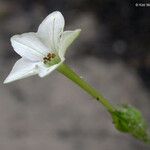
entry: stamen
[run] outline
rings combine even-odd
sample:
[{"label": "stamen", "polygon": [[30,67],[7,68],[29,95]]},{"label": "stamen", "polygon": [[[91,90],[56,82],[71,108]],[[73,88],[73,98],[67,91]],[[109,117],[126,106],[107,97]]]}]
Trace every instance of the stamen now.
[{"label": "stamen", "polygon": [[48,53],[46,57],[43,58],[44,65],[45,64],[48,62],[49,62],[56,57],[56,54],[52,53]]},{"label": "stamen", "polygon": [[56,56],[53,52],[51,56],[52,58],[56,58],[54,57]]},{"label": "stamen", "polygon": [[49,58],[51,58],[52,54],[50,53],[46,56]]},{"label": "stamen", "polygon": [[43,59],[44,61],[48,60],[47,57],[44,57]]}]

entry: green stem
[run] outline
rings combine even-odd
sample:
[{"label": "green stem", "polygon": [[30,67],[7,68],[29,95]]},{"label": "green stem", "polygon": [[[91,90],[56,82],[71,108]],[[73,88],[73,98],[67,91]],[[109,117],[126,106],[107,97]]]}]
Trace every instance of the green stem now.
[{"label": "green stem", "polygon": [[114,106],[113,108],[112,104],[109,103],[108,100],[105,99],[97,90],[92,87],[85,81],[74,72],[70,67],[65,64],[62,64],[57,70],[64,75],[70,79],[79,86],[83,89],[94,98],[98,101],[102,103],[101,104],[110,112],[113,112],[114,110]]}]

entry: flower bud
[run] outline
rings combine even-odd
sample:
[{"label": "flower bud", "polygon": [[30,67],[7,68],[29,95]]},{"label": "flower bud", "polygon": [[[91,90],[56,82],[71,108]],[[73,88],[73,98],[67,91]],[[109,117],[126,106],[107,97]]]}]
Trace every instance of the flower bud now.
[{"label": "flower bud", "polygon": [[112,117],[114,125],[115,125],[116,129],[117,129],[122,132],[125,132],[130,134],[136,138],[145,142],[150,143],[150,138],[148,132],[148,128],[146,123],[142,116],[141,112],[135,108],[131,106],[126,105],[122,105],[124,106],[116,107],[116,109],[112,112],[111,113]]}]

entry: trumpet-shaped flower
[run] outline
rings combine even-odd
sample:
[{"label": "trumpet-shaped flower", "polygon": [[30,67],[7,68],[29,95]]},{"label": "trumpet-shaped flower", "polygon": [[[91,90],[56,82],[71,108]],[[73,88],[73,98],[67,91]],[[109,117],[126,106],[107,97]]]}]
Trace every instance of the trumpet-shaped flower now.
[{"label": "trumpet-shaped flower", "polygon": [[4,83],[12,82],[13,81],[37,74],[41,77],[43,77],[49,74],[63,63],[65,59],[65,54],[67,49],[74,40],[79,34],[81,30],[79,29],[72,31],[64,31],[64,25],[65,23],[63,15],[60,12],[56,11],[47,16],[40,25],[37,32],[32,32],[26,33],[19,35],[14,35],[11,39],[11,43],[16,53],[18,53],[22,58],[19,59],[15,64],[7,78],[5,79]]}]

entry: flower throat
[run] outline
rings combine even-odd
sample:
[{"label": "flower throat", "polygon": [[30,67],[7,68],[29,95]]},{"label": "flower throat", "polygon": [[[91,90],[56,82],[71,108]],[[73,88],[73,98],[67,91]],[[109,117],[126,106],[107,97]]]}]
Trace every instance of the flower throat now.
[{"label": "flower throat", "polygon": [[53,65],[58,64],[61,60],[59,56],[54,53],[48,53],[46,57],[43,58],[43,63],[48,67],[52,66]]}]

